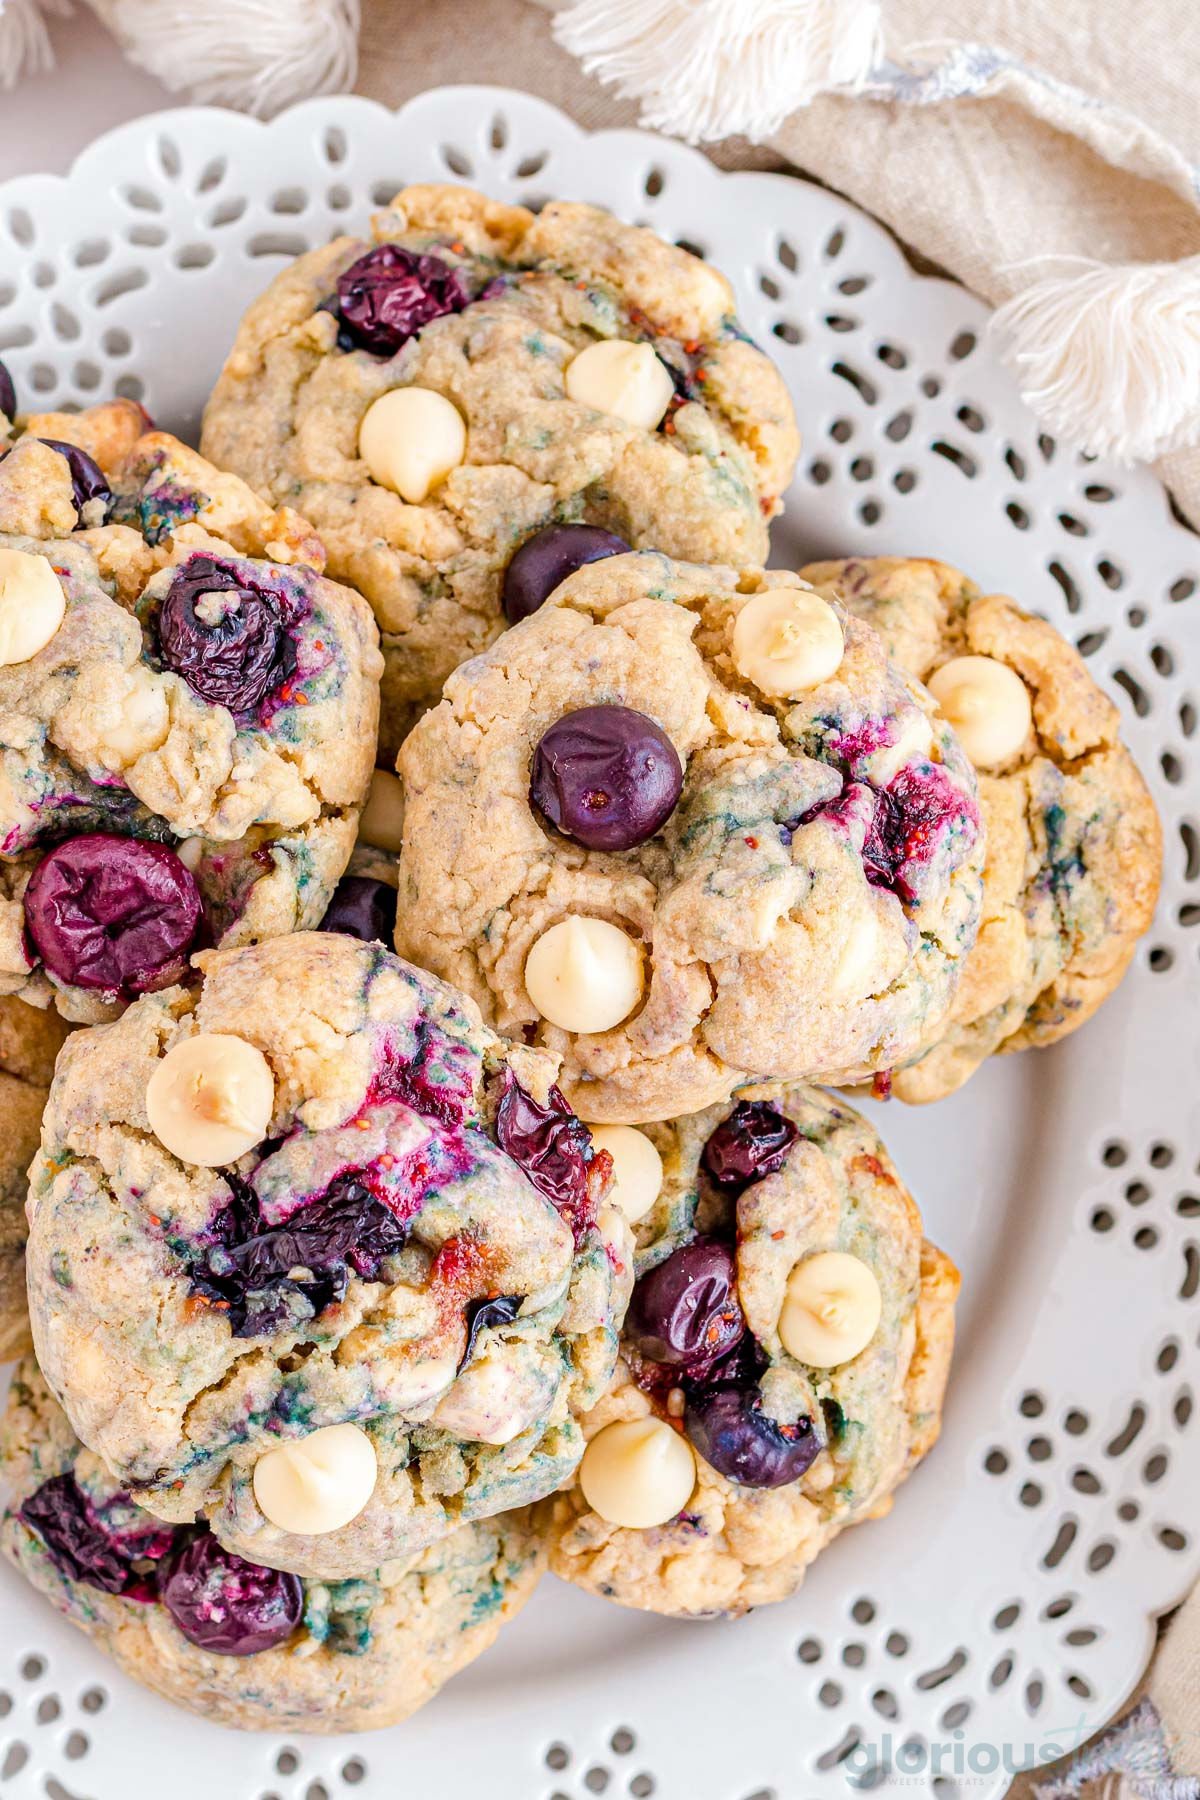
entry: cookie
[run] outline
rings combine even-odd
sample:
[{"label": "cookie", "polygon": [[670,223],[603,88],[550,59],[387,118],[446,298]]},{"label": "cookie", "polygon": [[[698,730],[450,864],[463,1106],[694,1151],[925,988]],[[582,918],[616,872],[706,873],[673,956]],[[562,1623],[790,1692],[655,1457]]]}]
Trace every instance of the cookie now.
[{"label": "cookie", "polygon": [[738,564],[766,560],[767,525],[792,474],[799,444],[788,392],[778,372],[739,327],[730,283],[697,257],[596,207],[553,201],[536,216],[459,186],[406,187],[372,222],[371,239],[341,238],[293,262],[247,312],[206,411],[202,444],[211,460],[312,519],[327,545],[331,571],[371,599],[384,637],[384,745],[390,758],[417,710],[435,700],[450,670],[488,645],[527,599],[528,567],[504,582],[513,553],[544,529],[583,524],[600,529],[541,545],[560,572],[622,544],[602,544],[604,535],[691,559]]},{"label": "cookie", "polygon": [[627,1226],[603,1201],[610,1169],[554,1087],[554,1061],[538,1051],[502,1045],[461,997],[383,949],[343,935],[311,933],[199,956],[203,985],[143,996],[114,1023],[73,1034],[59,1059],[31,1181],[28,1263],[31,1320],[39,1362],[79,1436],[147,1510],[174,1524],[204,1517],[225,1546],[251,1560],[314,1578],[341,1579],[413,1552],[463,1524],[536,1500],[569,1476],[583,1451],[578,1419],[609,1382],[633,1272]]},{"label": "cookie", "polygon": [[317,1583],[255,1565],[226,1552],[206,1530],[170,1527],[139,1508],[77,1439],[31,1357],[15,1373],[0,1436],[0,1469],[12,1488],[0,1531],[0,1546],[24,1577],[136,1681],[204,1718],[243,1729],[346,1733],[391,1725],[414,1712],[494,1641],[502,1625],[519,1611],[541,1576],[544,1554],[520,1514],[465,1526],[414,1558],[353,1580]]},{"label": "cookie", "polygon": [[0,1364],[24,1353],[30,1345],[25,1280],[26,1201],[29,1166],[38,1147],[42,1114],[58,1050],[67,1028],[55,1013],[39,1010],[18,999],[0,996]]},{"label": "cookie", "polygon": [[448,679],[444,700],[418,723],[400,753],[407,808],[400,861],[397,948],[472,995],[496,1030],[537,1040],[563,1057],[563,1089],[583,1119],[634,1123],[692,1112],[761,1079],[842,1080],[888,1068],[912,1052],[946,1014],[978,923],[983,852],[973,773],[929,696],[890,662],[875,632],[786,573],[708,569],[641,552],[580,568],[543,607]]},{"label": "cookie", "polygon": [[113,402],[84,414],[29,417],[0,464],[0,989],[45,1004],[52,999],[72,1020],[102,1020],[139,992],[177,979],[191,947],[207,942],[244,943],[319,923],[349,856],[373,759],[382,664],[374,621],[362,598],[319,574],[320,547],[304,520],[266,507],[236,478],[222,475],[168,435],[145,430],[145,414],[130,402]]},{"label": "cookie", "polygon": [[1152,798],[1120,734],[1118,710],[1092,679],[1082,658],[1054,627],[999,595],[985,595],[957,569],[925,559],[878,558],[822,563],[803,571],[808,580],[833,587],[849,608],[875,626],[900,664],[930,686],[977,766],[987,841],[982,924],[953,1008],[916,1060],[894,1073],[893,1090],[908,1102],[933,1101],[955,1090],[993,1053],[1053,1044],[1087,1021],[1122,979],[1156,906],[1162,867],[1161,829]]},{"label": "cookie", "polygon": [[[684,1617],[736,1614],[794,1593],[811,1561],[843,1528],[889,1511],[894,1490],[936,1441],[953,1343],[958,1271],[923,1235],[919,1212],[871,1126],[843,1104],[813,1089],[786,1088],[760,1101],[744,1101],[609,1139],[618,1169],[614,1198],[634,1195],[639,1269],[615,1383],[583,1424],[589,1442],[576,1483],[535,1510],[554,1572],[577,1585],[632,1607]],[[658,1166],[655,1179],[638,1179],[648,1160]]]}]

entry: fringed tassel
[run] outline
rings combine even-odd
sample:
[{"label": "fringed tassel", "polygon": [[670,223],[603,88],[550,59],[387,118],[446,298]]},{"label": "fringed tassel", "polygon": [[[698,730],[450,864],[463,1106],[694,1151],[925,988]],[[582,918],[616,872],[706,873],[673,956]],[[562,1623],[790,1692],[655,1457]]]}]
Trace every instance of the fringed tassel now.
[{"label": "fringed tassel", "polygon": [[219,6],[194,5],[188,0],[91,0],[94,10],[112,30],[130,58],[174,91],[185,91],[194,101],[229,105],[259,117],[269,117],[297,99],[351,90],[356,76],[360,0],[234,0]]},{"label": "fringed tassel", "polygon": [[43,72],[53,67],[54,59],[46,23],[46,13],[64,17],[72,10],[66,0],[10,0],[0,0],[0,90],[11,90],[22,75]]},{"label": "fringed tassel", "polygon": [[1054,270],[1023,289],[997,311],[993,323],[1007,359],[1019,377],[1024,398],[1050,431],[1094,455],[1122,462],[1148,460],[1200,443],[1200,256],[1171,263],[1113,266],[1083,258],[1053,258]]},{"label": "fringed tassel", "polygon": [[642,123],[692,142],[714,141],[738,133],[760,140],[771,135],[789,114],[827,90],[852,91],[863,83],[882,56],[880,0],[576,0],[554,20],[557,41],[582,60],[585,70],[642,103]]}]

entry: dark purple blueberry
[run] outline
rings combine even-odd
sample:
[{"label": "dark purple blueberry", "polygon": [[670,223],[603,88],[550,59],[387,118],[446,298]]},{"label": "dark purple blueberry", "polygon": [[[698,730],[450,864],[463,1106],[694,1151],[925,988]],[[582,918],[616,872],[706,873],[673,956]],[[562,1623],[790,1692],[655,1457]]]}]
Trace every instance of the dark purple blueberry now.
[{"label": "dark purple blueberry", "polygon": [[327,910],[318,928],[321,932],[340,933],[368,942],[376,941],[390,946],[394,935],[397,901],[396,888],[375,877],[347,875],[338,882]]},{"label": "dark purple blueberry", "polygon": [[511,625],[538,611],[550,594],[581,566],[631,550],[629,544],[611,532],[583,524],[557,524],[546,527],[527,540],[514,554],[505,572],[502,590],[503,611]]},{"label": "dark purple blueberry", "polygon": [[796,1124],[768,1102],[739,1102],[728,1116],[711,1134],[702,1153],[702,1164],[711,1177],[723,1188],[737,1191],[779,1169],[798,1134]]},{"label": "dark purple blueberry", "polygon": [[462,311],[472,298],[464,271],[452,267],[436,255],[416,253],[392,244],[384,244],[364,254],[337,279],[337,314],[350,348],[362,348],[378,356],[392,356],[430,321],[443,315]]},{"label": "dark purple blueberry", "polygon": [[577,1240],[595,1217],[592,1171],[595,1163],[590,1134],[556,1086],[549,1090],[549,1105],[541,1106],[519,1083],[510,1068],[505,1070],[496,1119],[496,1135],[500,1146],[525,1173],[533,1184],[572,1225]]},{"label": "dark purple blueberry", "polygon": [[132,997],[180,978],[201,920],[201,899],[194,877],[174,851],[162,845],[100,832],[70,838],[49,851],[33,872],[24,894],[25,924],[29,939],[44,966],[66,984]]},{"label": "dark purple blueberry", "polygon": [[271,1335],[287,1326],[306,1322],[344,1299],[351,1270],[365,1280],[378,1280],[385,1259],[405,1247],[410,1226],[354,1177],[341,1177],[324,1196],[299,1209],[284,1226],[265,1226],[253,1191],[235,1176],[227,1176],[235,1198],[215,1222],[214,1241],[190,1272],[192,1289],[226,1312],[233,1336],[245,1338]]},{"label": "dark purple blueberry", "polygon": [[687,1397],[684,1419],[685,1431],[696,1450],[717,1472],[740,1485],[755,1488],[776,1488],[797,1481],[807,1470],[825,1446],[811,1418],[804,1417],[792,1425],[780,1425],[761,1411],[757,1387],[722,1384],[705,1387]]},{"label": "dark purple blueberry", "polygon": [[192,557],[176,572],[158,613],[157,630],[160,654],[166,667],[181,675],[198,698],[238,713],[251,712],[295,670],[295,648],[285,628],[285,606],[282,596],[270,585],[247,577],[243,569],[203,553]]},{"label": "dark purple blueberry", "polygon": [[517,1317],[524,1299],[523,1295],[500,1295],[494,1298],[469,1302],[467,1313],[468,1330],[466,1347],[459,1368],[465,1366],[473,1357],[478,1337],[484,1329],[498,1325],[510,1323]]},{"label": "dark purple blueberry", "polygon": [[66,459],[71,473],[74,504],[80,512],[88,502],[99,499],[108,507],[113,497],[107,478],[94,460],[77,446],[59,440],[41,439],[40,441]]},{"label": "dark purple blueberry", "polygon": [[305,1593],[297,1575],[252,1564],[227,1550],[207,1531],[188,1542],[160,1575],[159,1590],[161,1601],[182,1635],[193,1645],[215,1655],[249,1656],[275,1647],[289,1639],[302,1618]]},{"label": "dark purple blueberry", "polygon": [[0,411],[10,422],[15,419],[16,411],[16,397],[14,384],[10,373],[5,364],[0,360]]},{"label": "dark purple blueberry", "polygon": [[[144,1516],[134,1529],[109,1529],[105,1518],[79,1486],[71,1471],[45,1481],[18,1509],[18,1516],[40,1539],[59,1574],[109,1593],[147,1602],[156,1597],[151,1566],[166,1555],[174,1541],[174,1530]],[[113,1504],[129,1517],[137,1518],[125,1495]]]},{"label": "dark purple blueberry", "polygon": [[709,1237],[699,1237],[675,1250],[666,1260],[636,1281],[625,1325],[627,1337],[645,1358],[695,1373],[731,1350],[743,1336],[747,1326],[737,1295],[735,1258],[728,1245]]},{"label": "dark purple blueberry", "polygon": [[622,851],[646,842],[663,824],[677,805],[684,777],[681,762],[667,734],[648,715],[620,705],[604,704],[578,709],[563,716],[545,732],[534,751],[529,799],[554,827],[592,850]]}]

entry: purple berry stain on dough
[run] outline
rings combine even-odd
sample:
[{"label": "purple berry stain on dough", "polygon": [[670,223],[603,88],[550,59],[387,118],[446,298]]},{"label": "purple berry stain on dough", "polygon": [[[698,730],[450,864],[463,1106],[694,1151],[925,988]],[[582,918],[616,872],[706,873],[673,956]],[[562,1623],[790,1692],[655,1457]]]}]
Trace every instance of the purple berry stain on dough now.
[{"label": "purple berry stain on dough", "polygon": [[939,765],[913,764],[901,769],[883,789],[852,780],[833,800],[824,801],[803,815],[800,825],[822,817],[861,842],[860,855],[868,882],[894,894],[908,905],[921,903],[927,873],[942,861],[950,847],[960,845],[960,858],[969,851],[980,831],[980,816],[975,802]]},{"label": "purple berry stain on dough", "polygon": [[64,983],[129,998],[180,978],[201,921],[201,899],[194,877],[178,856],[167,846],[100,832],[68,839],[51,850],[35,868],[24,893],[25,929],[37,958]]},{"label": "purple berry stain on dough", "polygon": [[227,1550],[206,1531],[186,1542],[160,1574],[159,1589],[162,1603],[183,1636],[200,1649],[217,1655],[250,1656],[284,1643],[300,1623],[304,1602],[304,1588],[296,1575],[253,1564]]},{"label": "purple berry stain on dough", "polygon": [[344,271],[337,281],[337,314],[341,327],[339,341],[343,347],[364,349],[377,356],[390,357],[434,318],[462,311],[472,297],[465,273],[434,254],[412,252],[394,244],[383,244],[367,252]]}]

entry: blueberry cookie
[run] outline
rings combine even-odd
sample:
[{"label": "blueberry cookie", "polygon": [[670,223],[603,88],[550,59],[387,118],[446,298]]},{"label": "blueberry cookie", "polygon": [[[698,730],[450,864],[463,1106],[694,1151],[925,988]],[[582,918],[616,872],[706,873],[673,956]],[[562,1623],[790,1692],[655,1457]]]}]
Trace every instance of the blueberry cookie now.
[{"label": "blueberry cookie", "polygon": [[444,700],[417,724],[400,753],[406,800],[396,947],[472,995],[498,1030],[539,1041],[563,1057],[565,1094],[585,1120],[634,1122],[673,1117],[728,1097],[740,1084],[769,1078],[835,1080],[888,1068],[914,1050],[945,1015],[978,924],[983,853],[973,773],[929,696],[890,663],[875,632],[786,573],[703,569],[644,551],[581,567],[546,604],[448,679]]},{"label": "blueberry cookie", "polygon": [[456,186],[413,186],[372,219],[372,240],[342,238],[295,261],[249,310],[205,414],[204,453],[278,503],[293,504],[312,519],[328,547],[331,573],[354,584],[373,604],[385,640],[384,743],[391,756],[416,710],[436,699],[447,673],[491,642],[521,603],[522,575],[504,581],[513,553],[547,527],[553,532],[544,552],[567,568],[631,544],[699,560],[739,564],[765,560],[768,524],[791,477],[799,446],[790,401],[779,373],[742,332],[728,281],[696,257],[593,206],[552,202],[537,216]]},{"label": "blueberry cookie", "polygon": [[350,1577],[438,1540],[455,1526],[536,1500],[569,1476],[583,1450],[577,1419],[610,1380],[633,1271],[627,1225],[604,1201],[610,1167],[554,1087],[554,1059],[495,1039],[468,1002],[382,948],[338,933],[311,933],[199,956],[203,986],[145,995],[113,1023],[71,1036],[59,1060],[31,1182],[28,1270],[34,1341],[42,1368],[81,1438],[148,1510],[175,1524],[204,1516],[226,1547],[257,1562],[319,1578]]},{"label": "blueberry cookie", "polygon": [[888,1511],[895,1488],[936,1441],[953,1343],[958,1271],[923,1235],[919,1213],[872,1128],[850,1109],[813,1089],[789,1088],[640,1131],[618,1125],[597,1132],[616,1162],[614,1200],[636,1218],[638,1272],[614,1385],[584,1423],[588,1444],[575,1485],[536,1509],[556,1574],[626,1605],[678,1616],[734,1614],[793,1593],[817,1554],[845,1527]]},{"label": "blueberry cookie", "polygon": [[0,1528],[0,1546],[24,1577],[138,1682],[205,1718],[242,1729],[341,1732],[378,1728],[408,1717],[488,1647],[529,1596],[541,1573],[544,1554],[520,1514],[463,1526],[416,1557],[355,1579],[321,1584],[254,1564],[228,1551],[204,1528],[167,1526],[140,1508],[75,1437],[31,1357],[16,1371],[0,1433],[0,1471],[11,1485],[9,1505]]},{"label": "blueberry cookie", "polygon": [[42,1114],[57,1054],[67,1028],[55,1013],[39,1010],[14,997],[0,995],[0,1363],[23,1353],[30,1345],[25,1280],[26,1200],[29,1168],[38,1147]]},{"label": "blueberry cookie", "polygon": [[373,619],[362,598],[319,574],[320,548],[304,520],[268,509],[235,477],[223,476],[166,434],[147,432],[141,408],[119,401],[83,414],[29,418],[0,463],[0,987],[84,1021],[105,1018],[139,992],[178,979],[190,949],[205,942],[244,942],[318,924],[349,855],[374,753],[382,663]]},{"label": "blueberry cookie", "polygon": [[1086,1022],[1119,983],[1154,912],[1161,876],[1162,832],[1151,796],[1120,735],[1118,710],[1094,683],[1082,658],[1057,630],[1000,595],[985,595],[958,570],[929,559],[876,558],[816,564],[803,572],[809,580],[833,587],[849,608],[875,626],[900,664],[929,686],[977,769],[987,840],[982,924],[951,1013],[916,1061],[893,1075],[894,1091],[905,1100],[924,1103],[952,1092],[991,1054],[1053,1043]]}]

